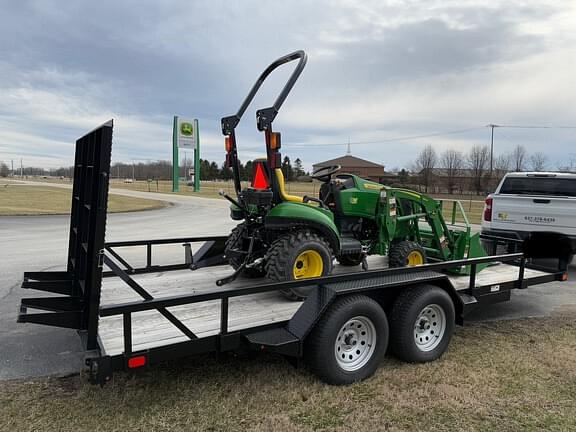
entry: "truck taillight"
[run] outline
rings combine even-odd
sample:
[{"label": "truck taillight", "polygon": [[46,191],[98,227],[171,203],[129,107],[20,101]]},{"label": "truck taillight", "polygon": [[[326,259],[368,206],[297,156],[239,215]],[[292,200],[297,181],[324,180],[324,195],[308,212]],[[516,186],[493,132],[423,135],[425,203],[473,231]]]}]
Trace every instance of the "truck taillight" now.
[{"label": "truck taillight", "polygon": [[484,221],[491,221],[492,219],[492,212],[493,198],[491,197],[487,197],[485,201],[485,205],[484,209],[483,218]]}]

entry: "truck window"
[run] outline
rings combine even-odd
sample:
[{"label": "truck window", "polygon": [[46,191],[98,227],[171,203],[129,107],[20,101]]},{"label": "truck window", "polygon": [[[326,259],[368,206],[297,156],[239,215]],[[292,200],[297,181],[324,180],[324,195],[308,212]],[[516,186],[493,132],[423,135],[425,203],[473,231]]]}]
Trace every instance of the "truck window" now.
[{"label": "truck window", "polygon": [[572,197],[576,197],[576,179],[563,178],[537,177],[508,177],[504,182],[500,190],[501,194],[518,194],[541,195],[567,196]]}]

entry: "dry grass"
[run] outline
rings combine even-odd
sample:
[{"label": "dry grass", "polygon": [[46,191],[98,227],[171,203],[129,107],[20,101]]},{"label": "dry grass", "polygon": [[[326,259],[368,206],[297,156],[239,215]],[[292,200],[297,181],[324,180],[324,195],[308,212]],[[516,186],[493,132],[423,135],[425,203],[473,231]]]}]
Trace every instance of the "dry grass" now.
[{"label": "dry grass", "polygon": [[[448,222],[451,217],[452,201],[459,200],[462,205],[470,223],[476,224],[480,224],[484,203],[484,197],[473,195],[457,195],[441,194],[439,195],[431,195],[436,198],[444,200],[444,216]],[[218,191],[223,190],[230,195],[234,196],[234,187],[232,181],[202,181],[200,192],[194,192],[192,187],[181,182],[179,194],[193,196],[198,196],[214,198],[221,198]],[[122,180],[111,179],[110,187],[124,189],[147,192],[172,193],[172,185],[171,181],[165,180],[153,181],[149,182],[145,181],[136,181],[132,183],[126,183]],[[302,196],[306,195],[317,196],[319,191],[320,183],[316,182],[289,182],[285,184],[288,193]],[[51,179],[33,179],[36,181],[70,184],[70,180]],[[463,218],[458,215],[455,221],[459,223],[463,222]],[[250,184],[247,182],[243,182],[243,187]]]},{"label": "dry grass", "polygon": [[[59,188],[43,186],[28,186],[9,184],[2,184],[0,187],[0,215],[36,215],[59,214],[69,214],[71,205],[71,190]],[[162,201],[129,197],[111,194],[109,198],[108,208],[110,212],[123,212],[156,209],[164,207],[166,203]]]},{"label": "dry grass", "polygon": [[199,430],[218,431],[308,431],[317,430],[344,431],[415,430],[438,431],[473,431],[576,430],[576,312],[570,311],[556,317],[477,324],[458,329],[450,349],[440,361],[422,365],[404,364],[388,357],[372,379],[347,387],[333,387],[321,383],[303,369],[295,370],[279,357],[260,355],[252,358],[204,357],[153,367],[134,376],[119,373],[113,382],[103,388],[91,386],[81,377],[4,382],[0,390],[0,429],[8,431],[45,430],[74,431],[80,430],[125,431]]}]

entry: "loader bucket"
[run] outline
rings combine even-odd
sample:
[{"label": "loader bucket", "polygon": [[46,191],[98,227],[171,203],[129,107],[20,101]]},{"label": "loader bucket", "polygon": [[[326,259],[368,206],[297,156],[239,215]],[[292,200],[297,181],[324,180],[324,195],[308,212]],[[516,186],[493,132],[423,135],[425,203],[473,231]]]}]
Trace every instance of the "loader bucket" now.
[{"label": "loader bucket", "polygon": [[[456,241],[456,246],[454,249],[454,253],[453,260],[457,260],[471,258],[485,257],[487,254],[482,245],[480,240],[480,236],[478,233],[474,234],[469,234],[466,232],[459,232]],[[471,270],[469,265],[467,266],[463,266],[451,269],[448,271],[453,274],[464,275],[469,275]],[[478,272],[490,265],[489,263],[484,263],[480,264],[477,264],[476,271]]]}]

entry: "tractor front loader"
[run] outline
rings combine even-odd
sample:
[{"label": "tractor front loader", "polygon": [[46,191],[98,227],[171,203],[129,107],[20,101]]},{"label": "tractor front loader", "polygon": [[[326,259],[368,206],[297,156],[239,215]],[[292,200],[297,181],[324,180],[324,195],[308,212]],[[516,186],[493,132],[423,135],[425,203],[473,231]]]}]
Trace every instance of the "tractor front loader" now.
[{"label": "tractor front loader", "polygon": [[[216,283],[221,285],[233,280],[241,273],[249,277],[267,277],[275,282],[324,276],[330,274],[333,268],[334,257],[343,266],[366,266],[366,256],[372,254],[387,255],[390,266],[420,265],[426,262],[485,256],[477,235],[471,236],[468,223],[461,231],[449,229],[442,216],[442,203],[422,194],[407,190],[387,187],[351,174],[340,173],[341,166],[328,166],[314,172],[311,177],[322,183],[318,197],[298,196],[287,193],[281,165],[281,135],[272,131],[272,124],[282,105],[304,68],[308,57],[303,51],[296,51],[275,61],[261,74],[236,114],[222,119],[222,131],[225,136],[226,166],[232,169],[236,198],[221,193],[231,204],[231,218],[242,222],[234,228],[227,241],[225,254],[236,272]],[[241,185],[235,131],[243,115],[264,81],[277,67],[293,61],[298,62],[273,106],[256,111],[257,127],[265,136],[266,158],[253,161],[254,172],[251,186],[243,189]],[[295,288],[283,293],[289,298],[298,299],[306,297],[308,288]],[[467,272],[466,267],[456,271]]]}]

